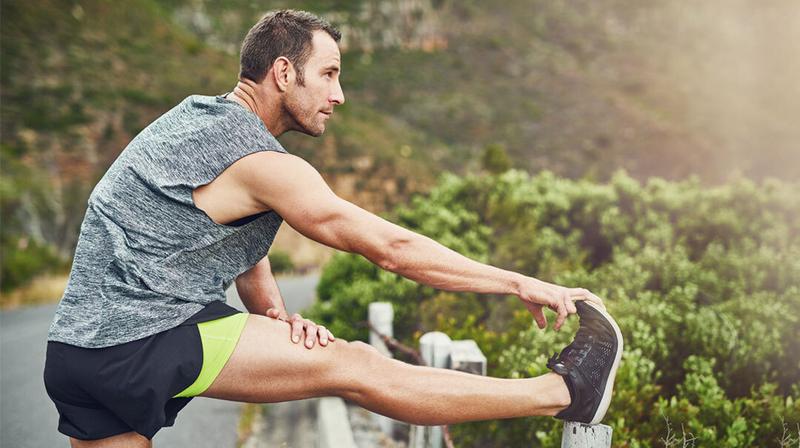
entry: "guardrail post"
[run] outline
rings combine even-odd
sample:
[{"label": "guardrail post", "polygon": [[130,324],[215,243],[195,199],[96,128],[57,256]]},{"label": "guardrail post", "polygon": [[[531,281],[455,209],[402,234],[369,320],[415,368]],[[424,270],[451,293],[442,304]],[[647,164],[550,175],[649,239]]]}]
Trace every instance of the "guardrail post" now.
[{"label": "guardrail post", "polygon": [[[487,360],[474,340],[461,340],[453,341],[444,333],[435,331],[424,334],[420,339],[420,353],[426,365],[438,368],[447,368],[485,376],[487,372]],[[612,428],[603,424],[591,425],[574,422],[564,422],[561,448],[611,448]],[[423,426],[411,425],[409,437],[409,448],[441,448],[443,444],[442,426]],[[393,338],[393,308],[390,302],[372,302],[368,309],[368,320],[375,330]],[[375,413],[371,413],[385,434],[393,436],[396,420]],[[385,356],[394,357],[381,338],[374,332],[370,330],[370,344]]]},{"label": "guardrail post", "polygon": [[[371,302],[368,308],[368,319],[373,328],[377,331],[386,336],[393,337],[393,310],[391,302]],[[391,437],[393,436],[396,421],[388,417],[376,413],[372,413],[372,418],[379,426],[384,433]],[[381,353],[388,357],[393,358],[393,355],[381,338],[374,331],[370,331],[369,338],[370,345],[374,347]]]},{"label": "guardrail post", "polygon": [[452,342],[450,369],[457,370],[482,376],[486,376],[487,360],[475,341],[471,340],[458,340]]},{"label": "guardrail post", "polygon": [[[429,367],[446,368],[484,376],[486,375],[486,358],[474,340],[462,340],[452,341],[446,334],[439,332],[428,332],[420,338],[420,351],[424,361]],[[411,448],[440,448],[443,444],[443,432],[441,426],[420,426],[412,425],[409,439]]]},{"label": "guardrail post", "polygon": [[[377,331],[389,337],[393,337],[393,311],[392,304],[388,302],[371,302],[368,308],[368,319],[373,328]],[[369,338],[369,343],[381,353],[391,358],[392,354],[380,337],[374,331],[370,331]]]},{"label": "guardrail post", "polygon": [[565,422],[562,437],[561,448],[611,448],[612,428],[606,425],[600,424],[590,425],[574,422]]},{"label": "guardrail post", "polygon": [[[452,342],[449,336],[441,332],[435,331],[426,333],[420,338],[420,354],[427,366],[441,368],[449,368]],[[425,426],[411,425],[409,436],[410,448],[441,448],[443,439],[442,426]]]},{"label": "guardrail post", "polygon": [[358,448],[355,443],[346,408],[343,399],[336,397],[323,397],[319,399],[317,414],[317,428],[318,436],[316,448]]}]

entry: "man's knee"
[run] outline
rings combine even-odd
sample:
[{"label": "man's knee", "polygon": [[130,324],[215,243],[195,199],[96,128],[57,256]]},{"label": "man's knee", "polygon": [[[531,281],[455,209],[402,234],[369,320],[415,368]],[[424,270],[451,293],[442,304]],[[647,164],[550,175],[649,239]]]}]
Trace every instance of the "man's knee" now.
[{"label": "man's knee", "polygon": [[357,339],[356,341],[348,342],[353,345],[353,349],[361,353],[365,356],[372,356],[380,354],[378,350],[373,346]]},{"label": "man's knee", "polygon": [[332,380],[337,386],[337,394],[349,399],[353,398],[348,394],[363,393],[364,389],[372,386],[376,381],[376,375],[380,375],[381,371],[387,367],[385,363],[393,361],[383,355],[374,347],[361,341],[351,341],[337,340],[335,343],[341,351],[335,354],[330,358],[332,363],[331,374],[336,378]]},{"label": "man's knee", "polygon": [[378,359],[387,359],[374,347],[361,341],[351,341],[337,340],[335,343],[341,351],[337,353],[334,351],[331,361],[338,367],[344,367],[363,366],[367,363],[374,362]]}]

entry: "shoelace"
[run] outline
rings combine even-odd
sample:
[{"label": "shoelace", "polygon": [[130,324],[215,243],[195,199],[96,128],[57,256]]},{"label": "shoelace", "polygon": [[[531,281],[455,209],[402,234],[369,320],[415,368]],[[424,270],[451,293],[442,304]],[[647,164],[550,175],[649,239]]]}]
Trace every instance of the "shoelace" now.
[{"label": "shoelace", "polygon": [[573,342],[563,349],[561,353],[554,353],[547,363],[547,367],[560,375],[565,376],[572,370],[581,365],[586,356],[590,351],[595,339],[592,334],[588,334],[588,330],[584,327],[580,327]]}]

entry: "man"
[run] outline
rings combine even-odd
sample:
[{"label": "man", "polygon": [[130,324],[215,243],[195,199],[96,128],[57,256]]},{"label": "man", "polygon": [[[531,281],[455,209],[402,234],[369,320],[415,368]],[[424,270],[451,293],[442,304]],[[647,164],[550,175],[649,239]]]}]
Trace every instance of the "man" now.
[{"label": "man", "polygon": [[[159,428],[172,425],[179,410],[194,396],[263,403],[336,395],[393,418],[425,426],[476,420],[541,415],[595,423],[606,413],[623,340],[599,298],[585,289],[561,287],[470,260],[425,237],[392,224],[336,196],[311,165],[285,151],[275,138],[290,130],[320,136],[335,107],[346,101],[339,82],[341,58],[337,43],[341,34],[326,22],[308,13],[287,10],[267,14],[249,31],[242,46],[240,79],[232,93],[216,97],[191,96],[154,122],[133,139],[91,193],[68,285],[50,330],[44,376],[46,387],[60,414],[59,431],[69,436],[73,447],[147,447]],[[572,312],[581,315],[581,327],[574,342],[548,364],[555,372],[535,378],[508,380],[411,365],[381,356],[366,343],[337,340],[328,330],[296,314],[289,319],[271,271],[266,253],[283,219],[303,235],[337,249],[360,254],[382,268],[443,290],[518,295],[542,329],[548,325],[542,307],[557,311],[556,330]],[[249,314],[224,305],[224,291],[234,280]]]}]

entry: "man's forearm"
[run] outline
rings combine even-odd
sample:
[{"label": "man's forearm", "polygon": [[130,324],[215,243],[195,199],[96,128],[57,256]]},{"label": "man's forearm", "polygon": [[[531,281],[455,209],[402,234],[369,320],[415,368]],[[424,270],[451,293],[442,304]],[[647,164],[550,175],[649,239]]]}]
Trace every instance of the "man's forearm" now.
[{"label": "man's forearm", "polygon": [[387,269],[412,280],[443,290],[501,294],[519,294],[520,284],[525,277],[521,274],[505,270],[478,262],[462,255],[425,236],[408,231],[404,237],[393,242],[383,265]]},{"label": "man's forearm", "polygon": [[271,271],[268,261],[265,260],[236,279],[236,287],[243,304],[250,313],[264,315],[269,308],[277,308],[285,312],[285,305],[276,281]]}]

